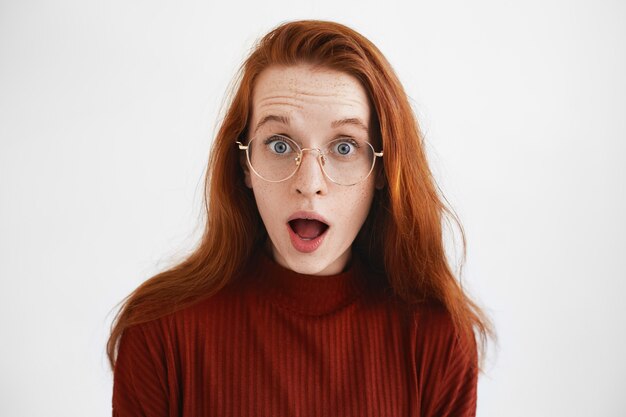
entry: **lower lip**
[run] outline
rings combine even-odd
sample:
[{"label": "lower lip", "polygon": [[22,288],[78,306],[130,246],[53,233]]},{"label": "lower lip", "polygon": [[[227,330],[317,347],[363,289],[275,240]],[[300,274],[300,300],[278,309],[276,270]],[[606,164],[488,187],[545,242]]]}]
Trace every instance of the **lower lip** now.
[{"label": "lower lip", "polygon": [[313,239],[309,240],[305,240],[295,233],[288,223],[286,228],[288,229],[292,245],[298,251],[302,253],[310,253],[314,251],[321,245],[328,230],[328,228],[321,234],[317,237]]}]

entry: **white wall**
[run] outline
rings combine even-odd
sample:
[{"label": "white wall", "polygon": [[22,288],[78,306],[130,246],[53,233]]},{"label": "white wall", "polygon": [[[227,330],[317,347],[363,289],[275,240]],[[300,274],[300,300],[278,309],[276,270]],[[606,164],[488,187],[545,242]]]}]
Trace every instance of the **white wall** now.
[{"label": "white wall", "polygon": [[463,281],[494,317],[501,341],[479,386],[478,416],[622,416],[626,407],[626,324],[624,254],[626,247],[626,111],[626,4],[615,1],[491,1],[419,2],[411,7],[394,1],[264,1],[245,6],[235,2],[113,1],[0,1],[0,335],[0,416],[110,416],[112,378],[103,353],[114,305],[191,244],[202,198],[202,176],[220,104],[229,80],[255,39],[279,22],[299,18],[324,18],[346,23],[370,38],[386,55],[404,83],[426,134],[432,166],[444,191],[466,228],[469,246]]}]

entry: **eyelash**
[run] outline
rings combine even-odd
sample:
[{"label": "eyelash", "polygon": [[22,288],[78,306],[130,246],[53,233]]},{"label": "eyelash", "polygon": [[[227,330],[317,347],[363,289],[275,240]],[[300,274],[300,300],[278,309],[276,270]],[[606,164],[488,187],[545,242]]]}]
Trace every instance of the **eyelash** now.
[{"label": "eyelash", "polygon": [[[358,148],[360,147],[359,143],[353,138],[349,136],[345,136],[341,135],[334,139],[332,140],[334,141],[342,139],[343,139],[347,142],[351,143],[354,146]],[[285,137],[296,141],[286,134],[278,133],[280,134],[275,134],[268,137],[264,142],[266,145],[275,140],[279,139],[280,136]]]},{"label": "eyelash", "polygon": [[349,143],[358,148],[360,147],[360,145],[357,141],[350,137],[339,137],[341,138],[337,138],[337,140],[342,139],[344,139],[344,141]]}]

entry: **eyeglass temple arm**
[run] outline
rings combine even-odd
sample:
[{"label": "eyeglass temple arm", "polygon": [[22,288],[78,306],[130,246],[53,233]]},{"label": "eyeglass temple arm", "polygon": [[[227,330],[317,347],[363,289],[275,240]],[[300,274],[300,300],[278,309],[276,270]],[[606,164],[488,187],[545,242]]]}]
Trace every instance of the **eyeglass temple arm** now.
[{"label": "eyeglass temple arm", "polygon": [[383,151],[379,152],[374,152],[374,155],[378,157],[383,157]]}]

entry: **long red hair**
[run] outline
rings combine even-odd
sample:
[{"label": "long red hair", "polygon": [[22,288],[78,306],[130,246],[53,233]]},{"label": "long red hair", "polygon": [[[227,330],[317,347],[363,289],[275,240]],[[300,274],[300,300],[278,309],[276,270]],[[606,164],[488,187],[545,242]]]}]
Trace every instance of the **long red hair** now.
[{"label": "long red hair", "polygon": [[245,263],[264,242],[267,234],[258,212],[252,192],[245,186],[239,151],[234,142],[246,136],[251,110],[251,98],[256,79],[263,70],[272,65],[292,65],[307,63],[341,71],[356,77],[369,94],[378,128],[378,138],[385,152],[381,167],[387,186],[376,192],[370,213],[354,244],[354,250],[372,269],[382,271],[396,296],[411,304],[430,299],[438,300],[449,312],[460,334],[480,340],[480,352],[484,353],[487,339],[494,334],[488,317],[466,294],[449,266],[444,247],[442,224],[445,216],[450,216],[460,228],[463,245],[463,260],[466,252],[465,233],[456,215],[444,204],[427,162],[422,135],[406,94],[393,69],[375,45],[355,31],[341,24],[325,21],[305,20],[282,24],[263,37],[241,67],[230,103],[213,144],[205,181],[205,207],[207,218],[203,235],[196,249],[179,264],[148,279],[125,299],[113,322],[106,350],[113,369],[119,340],[126,327],[155,319],[190,305],[219,291],[245,267]]}]

